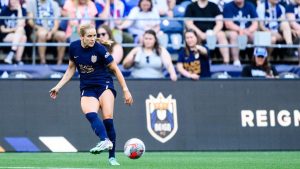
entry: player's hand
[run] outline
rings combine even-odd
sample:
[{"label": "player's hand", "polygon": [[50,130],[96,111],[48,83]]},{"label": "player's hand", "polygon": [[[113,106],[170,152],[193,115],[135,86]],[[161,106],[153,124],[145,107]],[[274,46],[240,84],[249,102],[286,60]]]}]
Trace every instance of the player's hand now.
[{"label": "player's hand", "polygon": [[56,99],[57,95],[58,95],[59,89],[55,87],[53,88],[49,91],[50,95],[50,96],[52,99]]},{"label": "player's hand", "polygon": [[130,106],[133,104],[133,99],[131,94],[129,90],[127,89],[128,90],[124,90],[124,103]]}]

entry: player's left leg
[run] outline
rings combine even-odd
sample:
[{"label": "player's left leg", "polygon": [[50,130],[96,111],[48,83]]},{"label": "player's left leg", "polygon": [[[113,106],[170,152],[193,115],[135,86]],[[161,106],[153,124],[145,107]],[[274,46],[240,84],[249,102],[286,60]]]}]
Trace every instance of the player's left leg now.
[{"label": "player's left leg", "polygon": [[103,117],[103,122],[105,126],[107,133],[108,137],[111,141],[113,143],[113,147],[110,151],[109,149],[109,163],[112,165],[120,165],[117,161],[115,157],[115,151],[116,139],[116,135],[114,127],[113,119],[114,103],[114,96],[111,90],[109,89],[108,89],[104,91],[100,97],[100,106],[102,111]]}]

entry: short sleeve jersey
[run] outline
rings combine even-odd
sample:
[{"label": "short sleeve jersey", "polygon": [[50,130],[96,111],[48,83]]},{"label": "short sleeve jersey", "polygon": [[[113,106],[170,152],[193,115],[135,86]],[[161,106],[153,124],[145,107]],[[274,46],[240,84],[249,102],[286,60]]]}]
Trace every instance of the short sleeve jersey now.
[{"label": "short sleeve jersey", "polygon": [[[221,15],[221,12],[218,6],[215,4],[211,2],[208,2],[207,6],[203,8],[200,8],[197,2],[192,2],[194,3],[189,4],[185,12],[185,17],[204,18],[214,18],[219,15]],[[216,23],[215,21],[194,21],[195,26],[201,30],[202,32],[206,32],[206,30],[213,29]]]},{"label": "short sleeve jersey", "polygon": [[[27,11],[28,13],[32,13],[33,17],[40,18],[57,17],[61,17],[60,8],[57,2],[53,0],[42,1],[40,0],[27,0],[27,5],[26,3]],[[47,29],[49,30],[53,28],[54,26],[54,21],[50,19],[35,19],[35,24],[42,26]]]},{"label": "short sleeve jersey", "polygon": [[247,19],[251,19],[258,18],[258,15],[256,11],[255,7],[252,3],[248,2],[245,1],[244,7],[240,8],[232,1],[231,3],[225,4],[223,14],[224,18],[230,18],[237,19],[234,23],[238,25],[242,28],[246,28],[250,27],[251,23],[251,21],[237,21],[240,20]]},{"label": "short sleeve jersey", "polygon": [[113,88],[113,82],[111,74],[107,66],[113,61],[113,58],[103,45],[96,43],[93,47],[89,48],[84,48],[81,46],[81,42],[82,41],[78,40],[73,42],[70,45],[70,60],[72,60],[75,64],[80,76],[80,90],[88,88],[108,86],[108,87]]},{"label": "short sleeve jersey", "polygon": [[[2,12],[1,10],[0,16],[9,16],[12,18],[8,19],[0,19],[0,26],[2,26],[2,25],[6,28],[13,28],[17,27],[17,19],[16,19],[18,16],[18,10],[10,10],[9,7],[5,6],[4,8],[3,6]],[[26,16],[26,11],[23,7],[22,10],[22,16]]]},{"label": "short sleeve jersey", "polygon": [[200,78],[206,77],[210,77],[211,73],[210,71],[209,56],[201,55],[195,55],[194,52],[190,51],[190,55],[188,57],[184,49],[180,51],[178,57],[178,62],[183,64],[183,68],[191,73],[194,73],[200,75]]},{"label": "short sleeve jersey", "polygon": [[260,20],[266,20],[264,23],[265,27],[270,29],[273,30],[278,30],[280,26],[280,22],[275,20],[269,21],[267,20],[272,19],[285,19],[285,9],[282,5],[278,4],[277,3],[275,7],[271,7],[271,5],[268,1],[268,3],[265,2],[258,5],[257,10],[258,16]]}]

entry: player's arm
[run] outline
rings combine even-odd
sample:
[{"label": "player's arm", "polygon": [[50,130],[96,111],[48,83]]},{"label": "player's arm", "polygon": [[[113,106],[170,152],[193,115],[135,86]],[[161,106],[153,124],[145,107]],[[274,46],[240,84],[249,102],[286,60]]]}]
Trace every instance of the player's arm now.
[{"label": "player's arm", "polygon": [[56,99],[57,96],[59,91],[73,76],[76,70],[76,68],[75,63],[71,60],[69,60],[69,64],[67,69],[61,80],[58,82],[59,83],[48,92],[50,92],[50,96],[52,99]]},{"label": "player's arm", "polygon": [[108,66],[109,69],[113,72],[120,84],[123,91],[124,97],[124,102],[129,105],[131,105],[133,103],[133,99],[129,90],[126,83],[124,78],[122,74],[115,61],[112,61]]}]

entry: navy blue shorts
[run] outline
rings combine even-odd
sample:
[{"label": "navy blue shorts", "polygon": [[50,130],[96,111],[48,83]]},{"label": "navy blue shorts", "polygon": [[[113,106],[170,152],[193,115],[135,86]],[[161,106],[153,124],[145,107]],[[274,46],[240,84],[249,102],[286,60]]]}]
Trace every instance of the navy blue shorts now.
[{"label": "navy blue shorts", "polygon": [[104,86],[102,87],[97,87],[89,88],[85,88],[81,90],[81,97],[85,96],[88,97],[95,97],[96,99],[100,99],[99,98],[105,90],[109,89],[110,90],[111,90],[115,98],[116,98],[116,94],[117,94],[114,88],[112,88],[108,86]]}]

